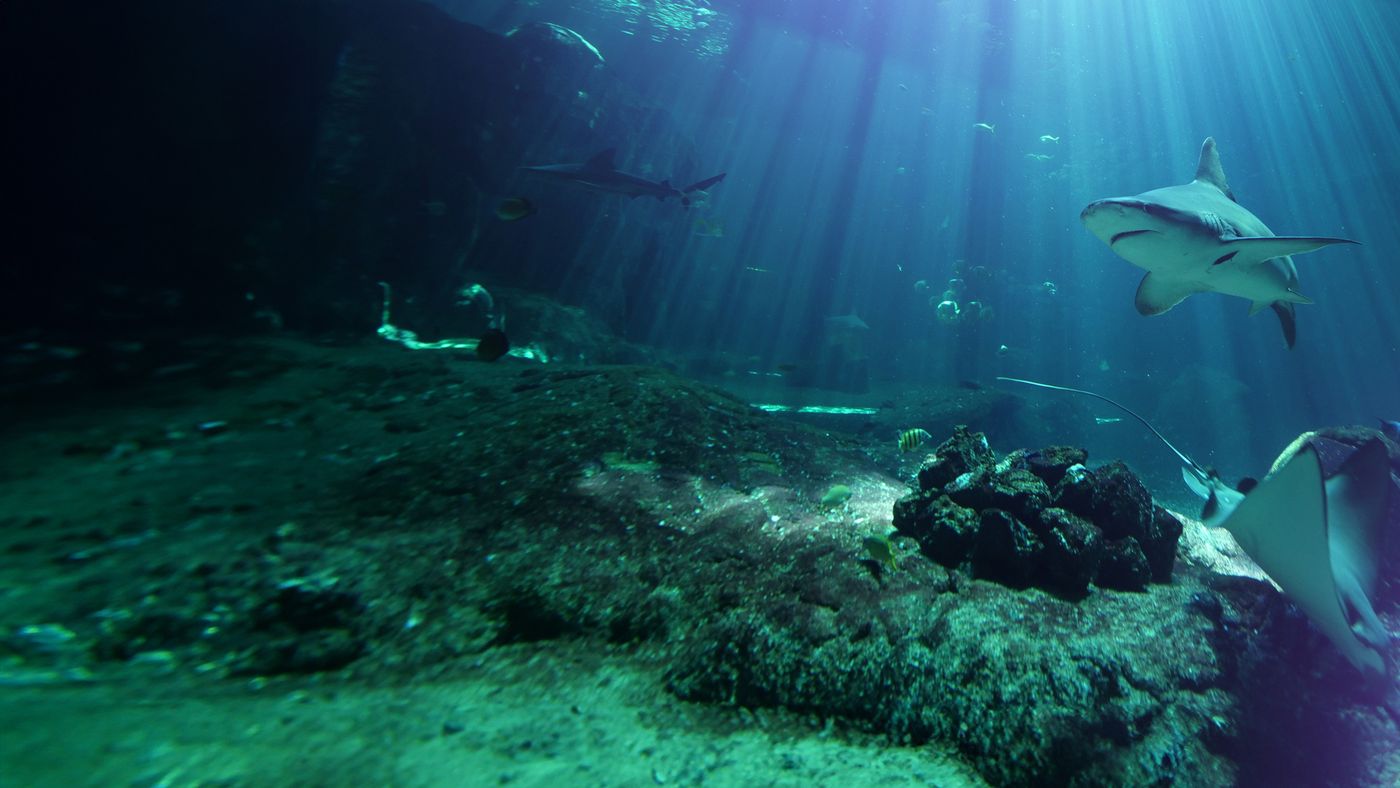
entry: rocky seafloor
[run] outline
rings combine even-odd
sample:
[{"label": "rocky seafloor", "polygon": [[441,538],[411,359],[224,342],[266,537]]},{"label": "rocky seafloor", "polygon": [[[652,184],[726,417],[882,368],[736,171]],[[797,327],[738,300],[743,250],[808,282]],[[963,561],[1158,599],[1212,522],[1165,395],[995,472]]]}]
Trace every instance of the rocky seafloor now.
[{"label": "rocky seafloor", "polygon": [[[284,339],[210,347],[200,360],[107,395],[56,392],[8,407],[0,482],[0,689],[9,696],[0,756],[26,784],[76,784],[62,760],[100,752],[88,780],[274,785],[292,767],[309,784],[351,774],[383,784],[541,784],[562,779],[592,784],[800,784],[857,779],[1000,785],[1393,785],[1400,777],[1400,734],[1375,692],[1269,583],[1207,567],[1200,528],[1158,507],[1130,469],[1071,447],[990,446],[977,422],[902,454],[892,434],[844,433],[761,412],[732,396],[652,367],[477,362],[465,354],[410,352],[386,343],[329,346]],[[121,744],[165,707],[185,737],[224,718],[300,754],[279,759],[176,758],[177,744]],[[327,742],[356,726],[389,726],[376,762]],[[628,693],[629,707],[567,700],[576,687]],[[455,755],[479,766],[469,777],[425,770]],[[865,540],[891,534],[892,562],[874,560]],[[350,695],[367,698],[357,717],[329,705]],[[1397,599],[1385,594],[1378,613],[1396,630]],[[480,703],[445,702],[442,687],[457,686]],[[538,705],[503,700],[533,685]],[[250,698],[276,698],[267,709],[245,709]],[[635,732],[605,737],[611,719]],[[842,748],[825,760],[806,748]]]}]

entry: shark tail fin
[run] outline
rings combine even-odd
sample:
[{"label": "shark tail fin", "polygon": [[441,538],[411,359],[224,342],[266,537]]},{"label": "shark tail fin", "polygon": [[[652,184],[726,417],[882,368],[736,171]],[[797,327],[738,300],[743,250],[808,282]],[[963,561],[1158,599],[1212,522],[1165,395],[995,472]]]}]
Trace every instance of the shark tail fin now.
[{"label": "shark tail fin", "polygon": [[1213,137],[1207,137],[1203,143],[1200,154],[1195,180],[1213,185],[1233,201],[1235,200],[1234,196],[1229,187],[1220,160],[1215,141]]}]

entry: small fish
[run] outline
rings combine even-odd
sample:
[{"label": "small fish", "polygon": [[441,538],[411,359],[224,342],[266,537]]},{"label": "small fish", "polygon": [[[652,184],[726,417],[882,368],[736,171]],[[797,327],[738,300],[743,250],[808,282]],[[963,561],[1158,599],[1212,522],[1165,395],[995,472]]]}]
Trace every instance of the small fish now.
[{"label": "small fish", "polygon": [[496,210],[497,217],[503,221],[516,221],[527,217],[534,213],[535,209],[532,203],[525,198],[515,197],[510,197],[502,200]]},{"label": "small fish", "polygon": [[1054,143],[1058,144],[1060,137],[1047,134],[1044,134],[1039,137],[1040,142],[1045,143]]},{"label": "small fish", "polygon": [[913,451],[931,437],[930,433],[921,428],[912,428],[901,433],[898,438],[898,444],[900,451],[907,452]]},{"label": "small fish", "polygon": [[984,130],[991,134],[995,134],[995,125],[982,122],[974,124],[973,128]]},{"label": "small fish", "polygon": [[830,508],[839,507],[845,504],[853,495],[853,491],[846,485],[838,484],[832,486],[823,496],[820,501],[820,505],[825,508]]},{"label": "small fish", "polygon": [[478,341],[476,349],[476,355],[479,360],[493,362],[506,355],[510,348],[510,344],[505,332],[498,328],[491,328],[486,331]]},{"label": "small fish", "polygon": [[862,543],[868,555],[874,560],[883,566],[887,566],[891,571],[898,571],[895,546],[888,536],[878,535],[872,535],[864,538]]},{"label": "small fish", "polygon": [[1027,153],[1026,156],[1028,158],[1039,161],[1044,161],[1049,160],[1053,158],[1053,156],[1046,154],[1031,153]]},{"label": "small fish", "polygon": [[1117,417],[1095,417],[1095,421],[1096,425],[1116,424],[1122,422],[1124,419]]},{"label": "small fish", "polygon": [[1384,435],[1393,441],[1400,442],[1400,421],[1380,419],[1378,418],[1381,430]]}]

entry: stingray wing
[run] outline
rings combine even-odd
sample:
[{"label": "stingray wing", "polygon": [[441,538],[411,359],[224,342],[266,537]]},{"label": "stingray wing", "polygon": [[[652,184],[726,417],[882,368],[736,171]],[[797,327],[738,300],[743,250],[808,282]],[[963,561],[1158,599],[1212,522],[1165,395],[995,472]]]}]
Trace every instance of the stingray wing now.
[{"label": "stingray wing", "polygon": [[[1378,653],[1359,640],[1351,628],[1333,567],[1334,563],[1329,526],[1328,497],[1321,464],[1313,447],[1304,445],[1286,464],[1252,491],[1222,525],[1232,533],[1240,545],[1359,670],[1384,673],[1384,661]],[[1340,514],[1337,525],[1354,533],[1357,517],[1365,517],[1364,507]],[[1373,554],[1362,560],[1374,561]]]}]

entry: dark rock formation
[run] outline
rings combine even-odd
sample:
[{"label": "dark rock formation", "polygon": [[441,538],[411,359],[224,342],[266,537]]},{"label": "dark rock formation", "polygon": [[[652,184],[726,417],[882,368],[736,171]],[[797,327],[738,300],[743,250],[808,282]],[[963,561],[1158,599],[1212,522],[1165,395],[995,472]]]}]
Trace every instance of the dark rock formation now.
[{"label": "dark rock formation", "polygon": [[1034,532],[1010,513],[999,509],[986,509],[981,512],[972,560],[972,565],[975,576],[996,581],[1017,588],[1027,587],[1035,581],[1042,562],[1042,556],[1047,547]]},{"label": "dark rock formation", "polygon": [[1088,453],[1085,449],[1063,446],[1051,446],[1030,454],[1026,460],[1028,468],[1051,487],[1058,485],[1068,469],[1075,465],[1081,465],[1087,461]]},{"label": "dark rock formation", "polygon": [[1046,546],[1045,559],[1042,566],[1046,584],[1050,587],[1071,595],[1082,595],[1096,578],[1103,555],[1103,531],[1095,524],[1062,509],[1047,508],[1039,512],[1040,535]]},{"label": "dark rock formation", "polygon": [[946,566],[956,566],[969,558],[980,527],[978,511],[958,505],[948,496],[930,492],[905,497],[895,503],[893,523],[898,532],[915,538],[931,558]]},{"label": "dark rock formation", "polygon": [[939,489],[952,482],[960,475],[984,468],[994,462],[995,457],[984,435],[970,432],[966,426],[959,425],[955,428],[952,436],[937,447],[934,460],[920,469],[918,479],[921,490]]},{"label": "dark rock formation", "polygon": [[917,540],[925,554],[947,567],[969,565],[975,575],[1017,587],[1038,585],[1072,597],[1082,596],[1091,583],[1122,590],[1142,590],[1148,581],[1170,583],[1181,524],[1154,503],[1139,479],[1119,461],[1095,470],[1086,469],[1087,451],[1065,447],[1051,447],[1035,452],[1016,451],[998,462],[984,436],[959,426],[918,473],[919,491],[895,503],[894,525],[898,531]]},{"label": "dark rock formation", "polygon": [[1131,536],[1122,539],[1107,541],[1104,545],[1101,564],[1095,582],[1103,587],[1129,591],[1142,591],[1153,578],[1152,572],[1147,558],[1136,539]]}]

